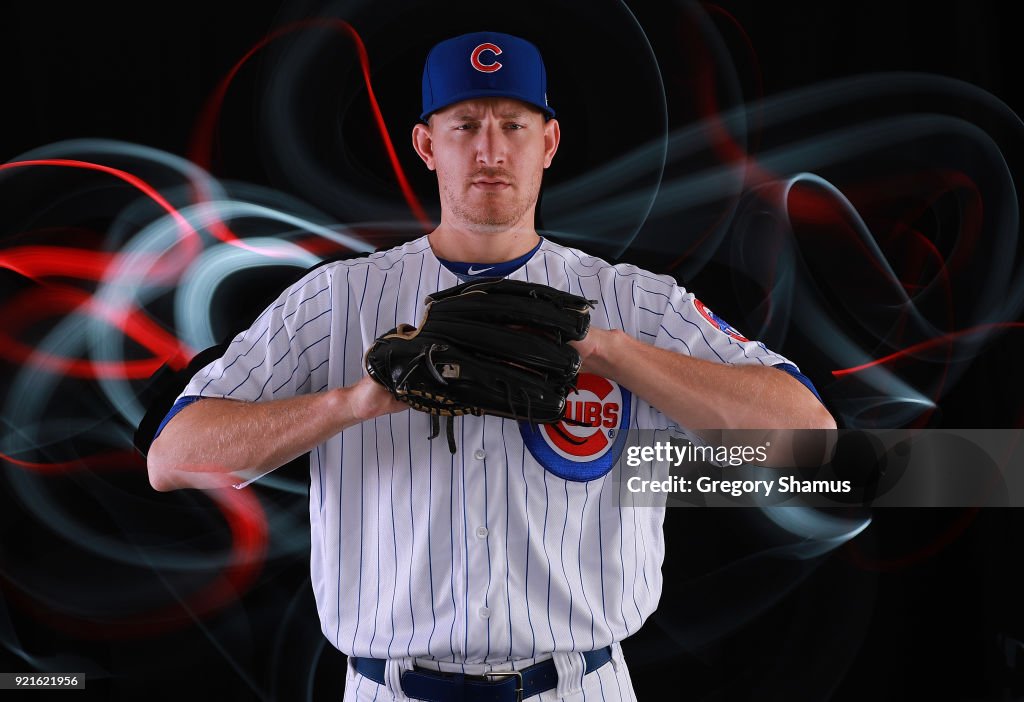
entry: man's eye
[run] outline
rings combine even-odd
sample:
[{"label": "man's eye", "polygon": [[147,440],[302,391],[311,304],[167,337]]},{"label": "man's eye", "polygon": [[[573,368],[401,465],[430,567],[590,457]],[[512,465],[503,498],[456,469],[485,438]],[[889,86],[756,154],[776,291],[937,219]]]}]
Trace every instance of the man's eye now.
[{"label": "man's eye", "polygon": [[475,126],[471,124],[460,124],[455,127],[456,130],[467,130],[471,129]]},{"label": "man's eye", "polygon": [[510,123],[506,125],[506,128],[512,130],[519,130],[524,128],[524,125],[517,123]]}]

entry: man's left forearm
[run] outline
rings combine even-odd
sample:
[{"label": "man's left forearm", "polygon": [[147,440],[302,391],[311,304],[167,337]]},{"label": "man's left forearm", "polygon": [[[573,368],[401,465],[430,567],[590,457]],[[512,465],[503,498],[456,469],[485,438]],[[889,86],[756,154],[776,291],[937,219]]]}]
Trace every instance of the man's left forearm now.
[{"label": "man's left forearm", "polygon": [[757,365],[728,365],[691,357],[643,343],[622,332],[592,329],[587,339],[577,345],[584,359],[583,370],[604,376],[628,388],[681,426],[691,430],[714,429],[836,429],[836,424],[830,413],[807,388],[787,373],[773,368]]},{"label": "man's left forearm", "polygon": [[768,446],[766,459],[755,464],[770,467],[815,467],[830,461],[834,448],[835,433],[829,432],[822,443],[820,431],[809,433],[792,430],[835,430],[836,423],[828,411],[807,388],[786,372],[764,366],[720,364],[688,356],[643,343],[622,332],[592,329],[583,342],[573,342],[583,358],[583,370],[611,379],[632,391],[679,425],[713,446]]}]

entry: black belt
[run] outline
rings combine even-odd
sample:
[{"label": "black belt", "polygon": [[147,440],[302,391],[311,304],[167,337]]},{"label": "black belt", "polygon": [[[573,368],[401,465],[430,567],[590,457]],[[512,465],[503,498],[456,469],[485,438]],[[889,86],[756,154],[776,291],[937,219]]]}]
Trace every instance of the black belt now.
[{"label": "black belt", "polygon": [[[417,668],[403,672],[401,678],[402,691],[411,698],[431,702],[519,702],[557,687],[558,673],[553,660],[547,660],[518,671],[507,671],[488,673],[481,675],[470,675]],[[352,664],[359,674],[381,685],[385,684],[385,660],[370,658],[351,657]],[[583,653],[585,661],[585,674],[595,671],[612,659],[611,646],[597,650]]]}]

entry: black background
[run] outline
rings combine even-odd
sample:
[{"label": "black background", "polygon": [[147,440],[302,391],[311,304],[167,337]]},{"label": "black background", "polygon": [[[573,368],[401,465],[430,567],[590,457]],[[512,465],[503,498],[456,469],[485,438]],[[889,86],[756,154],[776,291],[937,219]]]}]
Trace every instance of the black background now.
[{"label": "black background", "polygon": [[[707,586],[698,576],[759,548],[757,517],[738,510],[670,510],[663,605],[641,632],[624,644],[639,699],[901,699],[1008,700],[1024,697],[1024,612],[1021,605],[1021,516],[1017,510],[879,510],[866,532],[824,559],[763,564]],[[32,148],[69,138],[106,136],[184,155],[202,103],[231,65],[265,34],[288,21],[317,14],[315,3],[187,3],[134,5],[25,3],[3,9],[0,22],[0,160],[7,161]],[[535,39],[544,52],[552,76],[549,91],[567,137],[549,181],[563,182],[646,138],[659,120],[642,101],[601,87],[629,77],[632,61],[600,38],[626,32],[621,9],[610,3],[522,3],[490,9],[423,3],[377,5],[343,14],[365,33],[381,105],[401,158],[420,196],[429,201],[433,185],[408,147],[408,132],[418,112],[420,58],[436,40],[492,22]],[[748,35],[756,60],[735,26],[712,7],[711,15],[737,65],[745,99],[750,99],[866,72],[919,71],[962,79],[994,94],[1020,114],[1024,106],[1015,58],[1020,39],[1007,7],[993,2],[899,5],[891,3],[720,2]],[[71,651],[97,659],[114,674],[88,683],[91,699],[300,699],[319,635],[304,559],[269,564],[256,585],[212,624],[229,630],[227,652],[215,648],[197,623],[176,633],[117,640],[82,639],[49,626],[15,598],[6,601],[25,648],[40,655]],[[1012,427],[1020,425],[1019,332],[1012,331],[980,357],[941,403],[943,426]],[[271,49],[240,73],[224,106],[213,169],[214,175],[278,187],[275,169],[268,165],[256,106],[276,53]],[[670,123],[685,124],[697,116],[687,91],[693,81],[671,3],[629,3],[655,48],[668,88]],[[344,156],[377,196],[400,207],[397,188],[362,111],[354,107],[332,136],[346,145]],[[0,493],[0,571],[15,560],[62,552],[60,540],[22,511],[7,491]],[[716,636],[697,635],[689,626],[766,591],[784,593],[769,607]],[[310,114],[348,100],[365,103],[358,90],[335,92],[329,83],[357,84],[342,46],[337,77],[324,72],[324,93],[300,96]],[[341,655],[323,650],[315,673],[315,699],[338,699],[343,671]],[[28,671],[31,664],[11,651],[0,651],[0,671]],[[83,580],[101,581],[106,574],[83,556]],[[651,266],[653,255],[639,246],[622,258]],[[691,287],[715,291],[713,267]],[[148,489],[141,474],[124,479],[140,495]],[[13,240],[19,232],[9,218],[0,232]],[[249,633],[229,622],[253,617]],[[332,144],[329,125],[323,132],[328,160]],[[649,85],[643,74],[635,80],[638,95]],[[575,63],[580,73],[555,68]]]}]

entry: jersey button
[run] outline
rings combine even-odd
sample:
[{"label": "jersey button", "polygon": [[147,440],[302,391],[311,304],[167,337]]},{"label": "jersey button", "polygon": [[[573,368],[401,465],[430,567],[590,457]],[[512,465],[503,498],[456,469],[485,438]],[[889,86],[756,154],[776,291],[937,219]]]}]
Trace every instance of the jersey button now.
[{"label": "jersey button", "polygon": [[490,614],[489,608],[485,607],[481,607],[478,611],[480,617],[484,619],[489,618]]},{"label": "jersey button", "polygon": [[489,533],[486,527],[481,526],[476,529],[476,536],[482,539],[486,537]]},{"label": "jersey button", "polygon": [[477,449],[474,453],[474,457],[478,460],[483,460],[486,456],[486,452],[482,449]]}]

